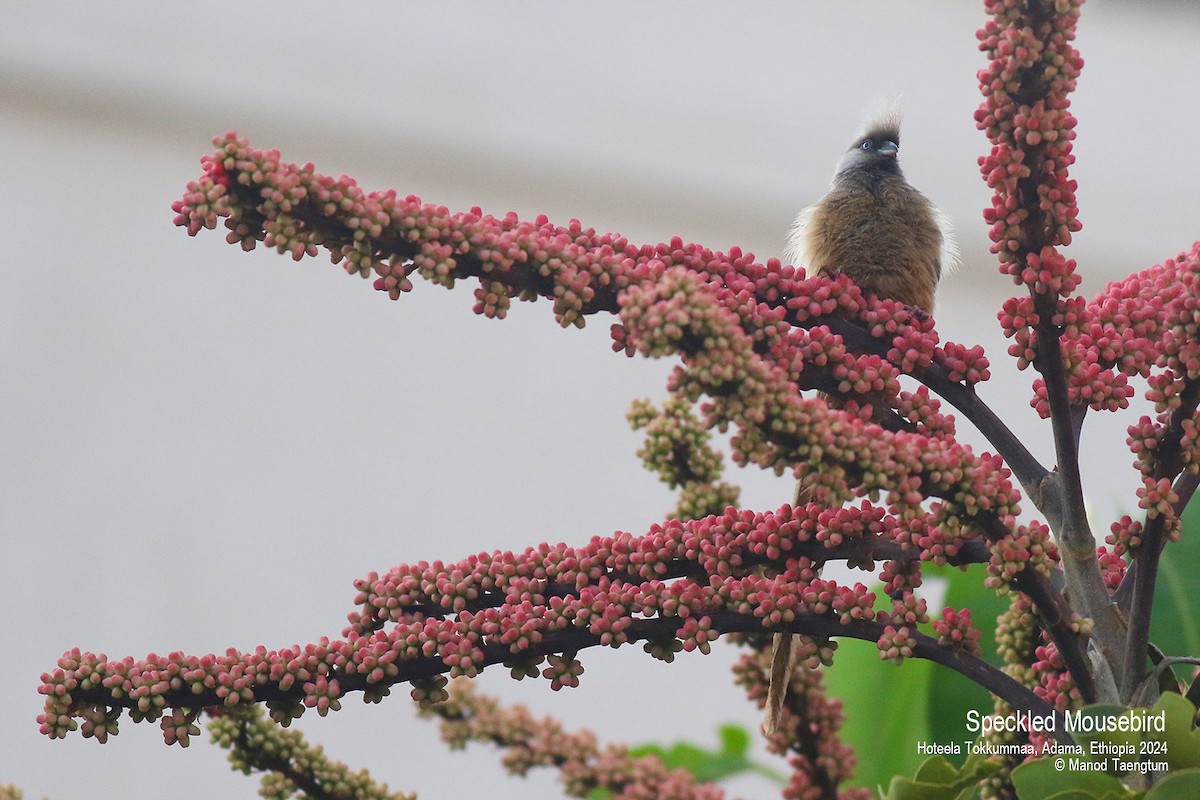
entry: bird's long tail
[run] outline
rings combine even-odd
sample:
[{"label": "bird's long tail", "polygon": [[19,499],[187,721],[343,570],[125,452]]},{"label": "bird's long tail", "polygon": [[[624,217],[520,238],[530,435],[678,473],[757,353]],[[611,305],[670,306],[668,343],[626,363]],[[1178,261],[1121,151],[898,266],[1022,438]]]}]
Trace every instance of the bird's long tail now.
[{"label": "bird's long tail", "polygon": [[[780,632],[773,635],[772,655],[764,720],[762,727],[767,736],[773,734],[778,728],[787,694],[796,654],[795,635],[790,632]],[[811,501],[813,493],[808,482],[802,477],[797,483],[793,500],[793,507],[805,505]]]},{"label": "bird's long tail", "polygon": [[773,734],[778,727],[789,685],[795,655],[794,634],[787,632],[773,634],[773,647],[765,714],[762,730],[768,735]]}]

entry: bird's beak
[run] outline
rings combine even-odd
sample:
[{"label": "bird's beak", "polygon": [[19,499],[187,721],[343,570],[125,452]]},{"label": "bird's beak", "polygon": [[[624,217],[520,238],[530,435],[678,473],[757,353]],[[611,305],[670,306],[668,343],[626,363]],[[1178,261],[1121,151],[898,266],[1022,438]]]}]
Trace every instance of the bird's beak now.
[{"label": "bird's beak", "polygon": [[895,142],[889,141],[883,141],[878,147],[876,152],[882,155],[894,157],[898,154],[898,146]]}]

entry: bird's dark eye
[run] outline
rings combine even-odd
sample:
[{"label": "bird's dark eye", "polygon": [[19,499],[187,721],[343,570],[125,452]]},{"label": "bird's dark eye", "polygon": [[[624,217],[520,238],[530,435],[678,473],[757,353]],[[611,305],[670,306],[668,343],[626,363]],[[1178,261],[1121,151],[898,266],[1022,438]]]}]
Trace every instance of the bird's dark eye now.
[{"label": "bird's dark eye", "polygon": [[873,142],[869,139],[865,139],[867,140],[862,141],[859,146],[861,150],[868,151],[873,148]]}]

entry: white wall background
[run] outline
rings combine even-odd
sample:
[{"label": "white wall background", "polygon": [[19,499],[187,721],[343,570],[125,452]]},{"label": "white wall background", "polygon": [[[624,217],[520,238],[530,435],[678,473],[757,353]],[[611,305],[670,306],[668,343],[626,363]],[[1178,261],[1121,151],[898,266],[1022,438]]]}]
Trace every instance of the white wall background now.
[{"label": "white wall background", "polygon": [[[910,179],[955,217],[966,264],[944,284],[937,313],[943,338],[985,344],[997,375],[982,391],[1048,461],[1050,434],[1027,407],[1029,378],[1009,366],[994,312],[1013,289],[992,265],[980,213],[989,196],[975,165],[987,142],[973,127],[981,3],[417,4],[239,3],[3,3],[0,7],[0,476],[0,781],[20,784],[30,797],[255,796],[255,783],[226,769],[223,752],[202,740],[187,750],[163,746],[157,726],[129,724],[105,747],[77,735],[55,743],[37,734],[38,676],[72,645],[115,656],[288,645],[338,633],[352,607],[354,578],[399,563],[644,528],[672,504],[667,491],[639,468],[623,415],[632,397],[662,394],[667,365],[611,355],[605,319],[580,332],[558,330],[545,303],[518,306],[502,324],[473,317],[469,288],[450,293],[427,285],[395,304],[327,264],[229,248],[217,232],[190,239],[171,225],[171,209],[215,135],[232,128],[294,160],[451,206],[571,218],[642,241],[684,239],[776,256],[794,212],[819,196],[865,110],[896,91],[905,94],[904,166]],[[1088,3],[1078,41],[1087,63],[1075,101],[1082,229],[1071,251],[1086,276],[1084,291],[1179,252],[1200,236],[1194,49],[1200,21],[1192,3]],[[545,682],[514,684],[499,670],[482,676],[485,688],[616,740],[714,740],[719,720],[755,726],[759,717],[727,679],[732,647],[667,667],[633,650],[586,653],[582,688],[554,695]],[[553,775],[508,780],[485,747],[450,754],[401,698],[299,723],[334,755],[423,797],[556,795]],[[1088,492],[1103,522],[1134,504],[1135,477],[1123,444],[1127,416],[1091,416],[1085,429]],[[789,496],[788,480],[737,472],[746,507],[775,508]],[[747,778],[735,790],[767,797],[770,785]]]}]

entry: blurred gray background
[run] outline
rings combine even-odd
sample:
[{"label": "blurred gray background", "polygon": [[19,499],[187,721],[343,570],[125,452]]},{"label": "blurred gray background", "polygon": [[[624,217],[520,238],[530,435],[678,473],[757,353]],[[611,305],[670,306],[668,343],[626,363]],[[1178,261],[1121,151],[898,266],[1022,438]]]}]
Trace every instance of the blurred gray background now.
[{"label": "blurred gray background", "polygon": [[[607,319],[593,319],[585,331],[559,331],[546,303],[520,304],[503,323],[472,316],[470,286],[450,292],[423,284],[397,304],[319,258],[298,264],[263,249],[246,255],[212,231],[191,240],[171,223],[171,210],[216,135],[232,128],[288,159],[451,206],[571,219],[642,242],[683,239],[776,257],[796,210],[818,198],[862,117],[876,102],[902,92],[905,110],[903,164],[910,179],[954,217],[965,264],[943,284],[937,314],[943,339],[985,344],[996,377],[980,390],[1048,463],[1049,432],[1028,407],[1030,376],[1012,368],[994,314],[1014,287],[995,270],[980,213],[989,200],[975,161],[988,147],[974,126],[980,2],[863,3],[349,4],[315,3],[2,3],[0,33],[0,488],[0,692],[0,781],[20,784],[30,798],[255,797],[256,783],[231,772],[206,737],[186,750],[163,746],[158,726],[129,724],[104,747],[77,735],[55,743],[37,734],[38,676],[72,645],[116,656],[282,646],[338,634],[352,608],[354,578],[397,563],[644,529],[673,505],[669,492],[639,466],[624,415],[631,398],[661,395],[670,363],[628,360],[609,351]],[[1090,296],[1110,280],[1175,255],[1200,236],[1200,161],[1193,155],[1200,116],[1194,70],[1200,19],[1195,4],[1094,2],[1086,4],[1078,42],[1087,63],[1075,99],[1081,232],[1072,248]],[[585,652],[582,688],[553,694],[545,681],[514,683],[498,668],[481,676],[481,687],[617,741],[692,739],[712,747],[721,720],[755,727],[760,719],[727,676],[736,650],[722,645],[667,667],[635,649]],[[487,747],[450,754],[399,691],[392,700],[298,723],[333,755],[423,797],[558,795],[554,774],[506,779]],[[1100,533],[1136,500],[1124,429],[1145,403],[1126,414],[1088,417],[1084,472]],[[789,480],[735,470],[747,508],[775,508],[790,496]],[[775,793],[765,780],[747,777],[730,788],[753,797]]]}]

